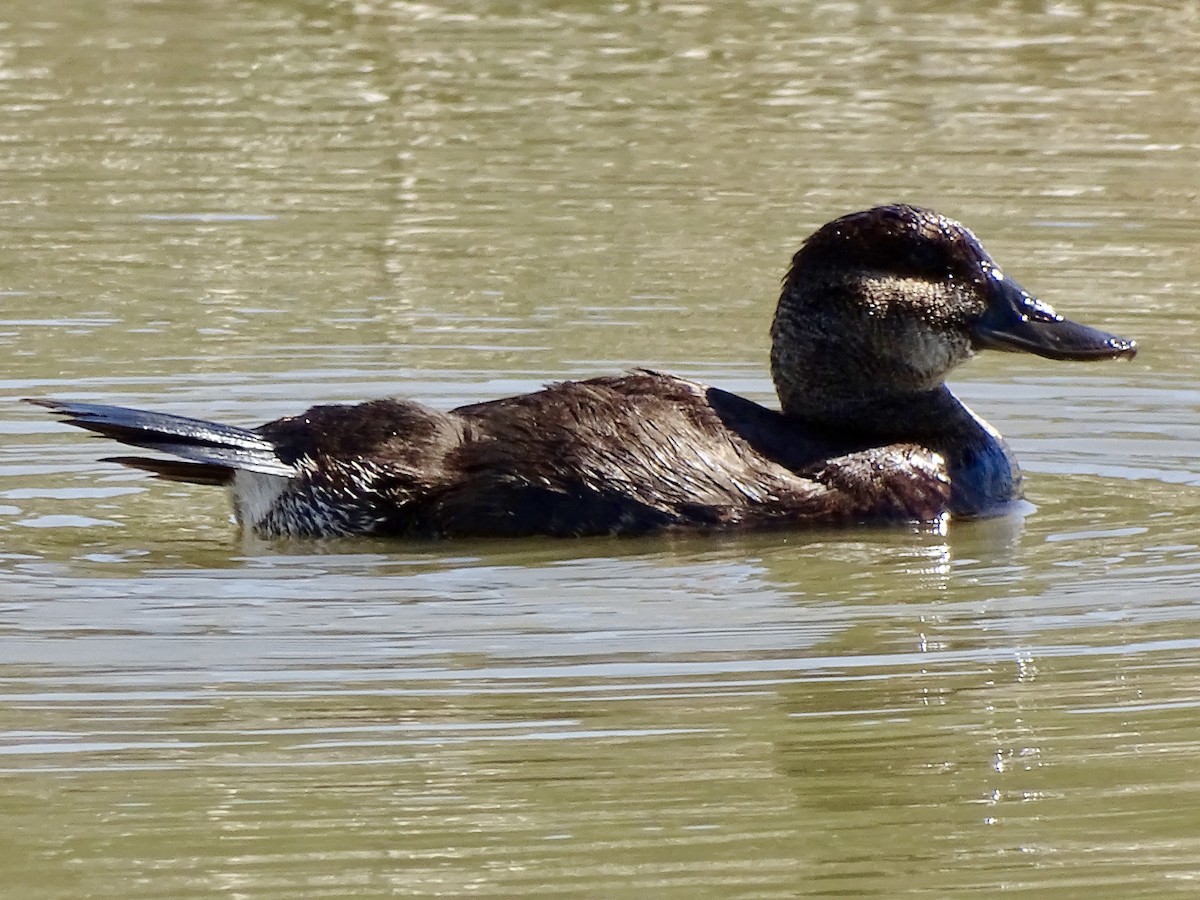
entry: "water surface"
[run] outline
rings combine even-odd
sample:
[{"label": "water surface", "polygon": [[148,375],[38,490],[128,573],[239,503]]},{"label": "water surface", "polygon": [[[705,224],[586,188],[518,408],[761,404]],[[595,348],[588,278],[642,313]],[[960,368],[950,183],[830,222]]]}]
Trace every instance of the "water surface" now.
[{"label": "water surface", "polygon": [[[0,225],[6,262],[0,276],[0,767],[6,895],[119,897],[567,896],[752,897],[1011,894],[1128,896],[1194,893],[1200,867],[1197,744],[1200,550],[1195,224],[1200,18],[1194,3],[1154,11],[1126,3],[897,4],[479,3],[454,13],[414,3],[13,3],[0,15]],[[929,205],[970,224],[1010,275],[1067,314],[1140,341],[1130,364],[1068,365],[995,353],[956,372],[955,389],[1012,440],[1037,511],[1022,519],[953,524],[945,533],[875,530],[709,538],[433,543],[263,542],[237,536],[220,492],[152,481],[97,461],[106,447],[14,401],[27,395],[71,396],[253,424],[317,403],[402,393],[443,408],[642,364],[683,373],[767,402],[766,333],[780,276],[799,239],[835,214],[894,199]]]}]

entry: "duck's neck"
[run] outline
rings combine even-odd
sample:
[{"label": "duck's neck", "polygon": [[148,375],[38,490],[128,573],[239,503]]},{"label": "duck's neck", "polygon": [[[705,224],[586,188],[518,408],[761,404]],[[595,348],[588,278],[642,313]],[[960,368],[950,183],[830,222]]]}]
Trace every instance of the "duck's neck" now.
[{"label": "duck's neck", "polygon": [[944,384],[928,392],[845,399],[818,409],[785,405],[783,412],[789,419],[806,423],[824,430],[858,437],[875,446],[896,443],[915,443],[938,453],[944,458],[951,481],[950,511],[957,516],[980,516],[999,513],[1005,505],[1022,497],[1021,474],[1009,447],[999,433],[958,399]]}]

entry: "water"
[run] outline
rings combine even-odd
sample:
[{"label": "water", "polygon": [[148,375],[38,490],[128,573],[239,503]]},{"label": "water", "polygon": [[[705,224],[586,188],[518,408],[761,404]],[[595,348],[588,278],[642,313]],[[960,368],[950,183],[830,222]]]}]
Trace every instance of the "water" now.
[{"label": "water", "polygon": [[[1195,3],[1151,10],[1121,3],[903,4],[475,4],[454,13],[410,3],[12,3],[0,15],[0,223],[6,264],[0,268],[0,806],[5,896],[208,897],[478,896],[715,897],[1191,894],[1200,875],[1195,755],[1200,563],[1194,224],[1199,17]],[[323,402],[403,393],[442,407],[532,389],[545,381],[650,364],[767,401],[766,332],[780,275],[799,239],[833,215],[896,198],[929,205],[970,224],[1008,273],[1064,313],[1140,341],[1131,364],[1071,365],[994,353],[955,373],[955,389],[1014,443],[1037,511],[1022,519],[954,524],[945,535],[889,530],[650,540],[268,543],[236,536],[220,492],[154,482],[96,461],[107,448],[14,401],[45,394],[128,404],[252,424]]]}]

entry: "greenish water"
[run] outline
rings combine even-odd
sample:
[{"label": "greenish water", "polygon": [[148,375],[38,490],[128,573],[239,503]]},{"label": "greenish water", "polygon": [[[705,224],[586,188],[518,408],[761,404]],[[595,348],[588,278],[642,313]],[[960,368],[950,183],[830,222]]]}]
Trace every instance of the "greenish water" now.
[{"label": "greenish water", "polygon": [[[477,3],[455,9],[401,2],[12,2],[0,14],[0,615],[0,895],[16,897],[664,897],[1193,895],[1200,872],[1200,666],[1200,451],[1195,174],[1200,168],[1200,13],[1195,4],[955,4]],[[1012,440],[1037,510],[1025,519],[953,524],[945,535],[882,531],[616,541],[262,543],[236,536],[221,492],[157,483],[97,461],[107,448],[15,401],[40,394],[128,403],[251,425],[318,403],[403,393],[443,407],[641,364],[683,373],[765,401],[767,328],[782,271],[800,239],[834,214],[897,199],[929,205],[970,225],[1007,271],[1062,312],[1140,341],[1131,364],[1071,365],[993,354],[956,373],[955,389]]]}]

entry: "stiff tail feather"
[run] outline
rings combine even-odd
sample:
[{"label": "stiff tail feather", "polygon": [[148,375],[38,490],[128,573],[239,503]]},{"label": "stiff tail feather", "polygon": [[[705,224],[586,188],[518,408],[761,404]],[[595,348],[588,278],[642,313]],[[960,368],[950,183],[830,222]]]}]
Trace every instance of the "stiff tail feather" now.
[{"label": "stiff tail feather", "polygon": [[163,479],[209,485],[229,484],[237,470],[288,477],[296,473],[293,467],[279,459],[273,443],[254,431],[187,417],[101,404],[34,398],[25,401],[52,410],[65,423],[89,430],[127,445],[178,457],[173,459],[127,456],[108,457],[104,460],[150,472]]}]

